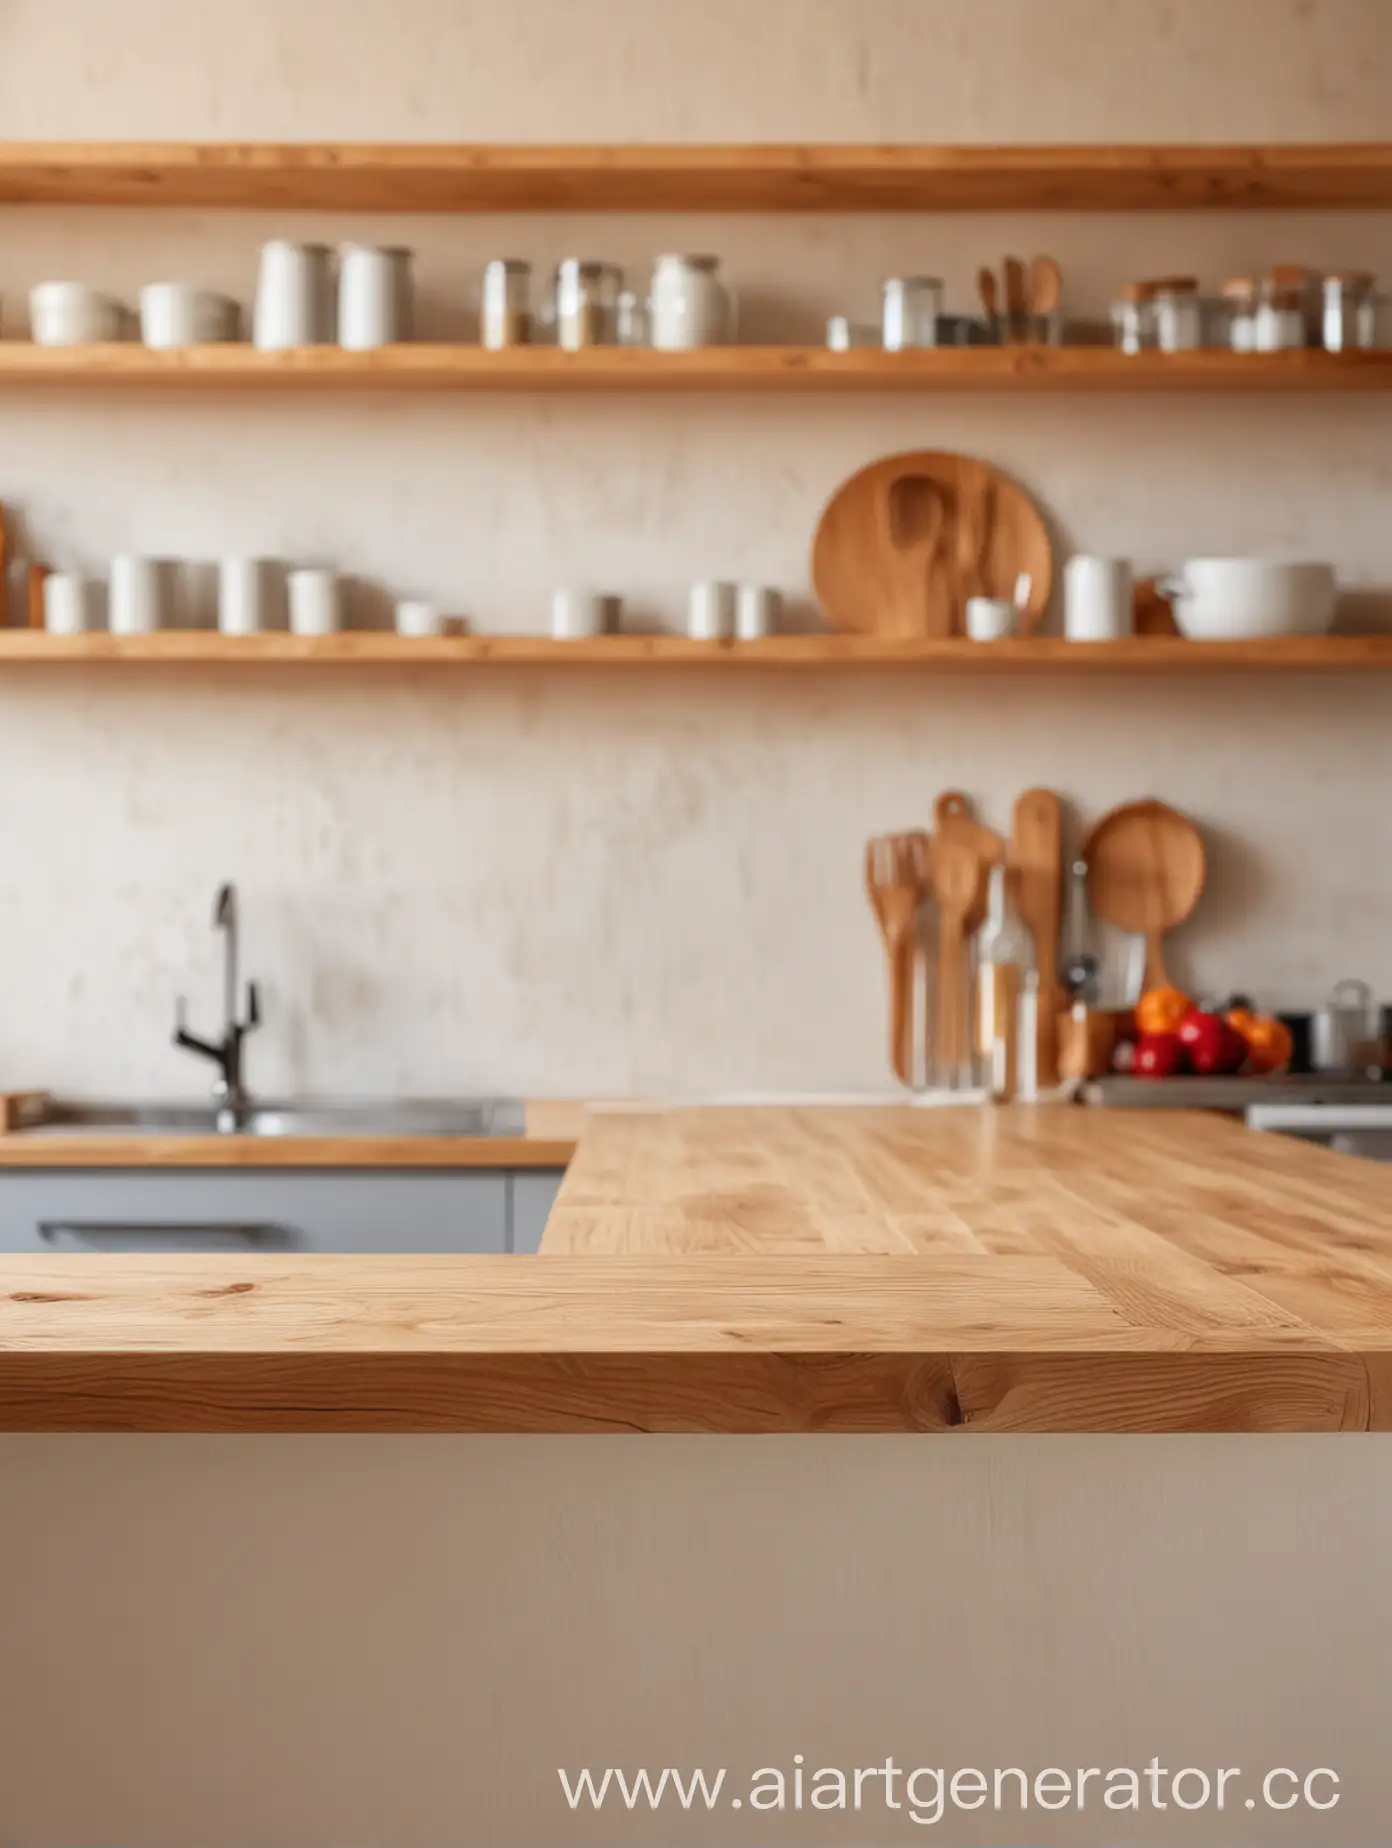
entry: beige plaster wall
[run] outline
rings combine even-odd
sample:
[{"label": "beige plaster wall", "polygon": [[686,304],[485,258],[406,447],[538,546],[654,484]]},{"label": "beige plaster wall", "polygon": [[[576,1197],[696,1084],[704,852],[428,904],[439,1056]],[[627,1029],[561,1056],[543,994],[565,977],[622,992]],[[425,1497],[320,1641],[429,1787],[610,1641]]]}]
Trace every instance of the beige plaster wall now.
[{"label": "beige plaster wall", "polygon": [[[199,1091],[206,1075],[165,1043],[175,989],[209,1012],[218,995],[207,912],[217,879],[243,882],[250,968],[264,980],[269,1016],[251,1071],[262,1089],[684,1091],[872,1086],[883,1078],[881,958],[858,883],[859,845],[871,831],[924,820],[937,789],[963,786],[998,825],[1022,786],[1054,784],[1086,819],[1119,799],[1155,792],[1194,812],[1212,837],[1213,889],[1175,954],[1192,981],[1309,1004],[1339,975],[1360,973],[1392,992],[1387,812],[1392,681],[970,682],[586,677],[181,679],[138,674],[0,678],[0,1081],[131,1092]],[[1392,430],[1383,401],[522,399],[218,401],[10,396],[0,408],[0,495],[43,555],[92,570],[124,547],[208,560],[229,549],[338,562],[369,590],[432,595],[486,627],[537,628],[556,582],[593,580],[622,589],[645,621],[676,621],[688,582],[714,573],[767,578],[802,596],[817,509],[843,476],[878,453],[927,442],[982,453],[1029,483],[1070,545],[1132,553],[1147,568],[1203,551],[1265,549],[1329,555],[1382,612],[1392,579]],[[206,0],[10,0],[0,8],[0,136],[979,139],[1358,137],[1385,133],[1392,13],[1382,0],[664,0],[247,0],[233,8]],[[1124,275],[1195,265],[1207,278],[1282,256],[1392,266],[1386,217],[1267,219],[420,220],[390,227],[418,247],[427,328],[457,335],[487,254],[613,253],[636,267],[673,242],[723,251],[757,335],[808,337],[830,309],[868,310],[883,272],[939,267],[962,306],[977,264],[1011,249],[1056,251],[1079,309],[1099,309]],[[343,234],[335,221],[10,211],[0,218],[0,309],[14,327],[32,280],[82,274],[132,294],[142,280],[179,275],[249,292],[257,242],[273,228]]]}]

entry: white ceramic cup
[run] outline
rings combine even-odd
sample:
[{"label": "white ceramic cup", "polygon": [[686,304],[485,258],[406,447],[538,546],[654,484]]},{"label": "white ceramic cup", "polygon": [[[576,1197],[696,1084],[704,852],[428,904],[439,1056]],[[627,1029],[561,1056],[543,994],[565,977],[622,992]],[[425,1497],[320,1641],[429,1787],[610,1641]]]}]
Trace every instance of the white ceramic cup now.
[{"label": "white ceramic cup", "polygon": [[735,610],[734,631],[737,638],[746,641],[760,639],[776,632],[781,621],[782,597],[778,590],[770,587],[744,584],[738,587]]},{"label": "white ceramic cup", "polygon": [[248,635],[260,632],[267,626],[268,591],[266,561],[257,557],[230,556],[220,560],[218,587],[218,628],[224,635]]},{"label": "white ceramic cup", "polygon": [[228,297],[183,283],[163,282],[146,285],[140,293],[140,325],[142,342],[149,348],[163,350],[236,339],[239,329],[240,311],[237,303]]},{"label": "white ceramic cup", "polygon": [[136,555],[117,555],[111,560],[108,606],[108,626],[113,634],[137,635],[155,632],[165,625],[165,573],[160,560],[151,557]]},{"label": "white ceramic cup", "polygon": [[1069,641],[1102,642],[1120,640],[1133,633],[1133,575],[1130,560],[1080,555],[1070,558],[1065,570],[1064,632]]},{"label": "white ceramic cup", "polygon": [[974,642],[989,642],[1014,636],[1019,630],[1020,611],[1012,600],[982,596],[974,596],[967,599],[965,613],[966,634]]},{"label": "white ceramic cup", "polygon": [[111,342],[122,338],[125,310],[119,301],[84,283],[56,281],[37,284],[29,294],[31,336],[35,344],[46,346],[64,346]]},{"label": "white ceramic cup", "polygon": [[327,247],[275,239],[262,247],[253,320],[253,342],[259,350],[279,350],[326,343],[332,339],[332,282]]},{"label": "white ceramic cup", "polygon": [[411,599],[399,601],[395,609],[395,626],[398,634],[415,638],[427,638],[442,635],[444,627],[444,619],[437,606],[427,601]]},{"label": "white ceramic cup", "polygon": [[45,578],[43,589],[44,628],[51,634],[72,635],[83,633],[90,627],[90,588],[87,580],[79,573],[53,572]]},{"label": "white ceramic cup", "polygon": [[318,567],[292,570],[287,578],[289,628],[294,635],[319,636],[335,633],[342,628],[342,603],[341,582],[336,572]]},{"label": "white ceramic cup", "polygon": [[734,586],[730,583],[710,581],[694,584],[689,594],[687,632],[689,637],[698,640],[715,640],[729,637],[733,629],[736,598]]},{"label": "white ceramic cup", "polygon": [[344,350],[369,350],[408,340],[412,293],[410,251],[399,247],[380,247],[351,243],[340,246],[337,327],[338,343]]},{"label": "white ceramic cup", "polygon": [[556,590],[552,599],[552,634],[555,639],[564,640],[582,639],[603,634],[610,628],[614,600],[601,593],[586,588],[568,587]]}]

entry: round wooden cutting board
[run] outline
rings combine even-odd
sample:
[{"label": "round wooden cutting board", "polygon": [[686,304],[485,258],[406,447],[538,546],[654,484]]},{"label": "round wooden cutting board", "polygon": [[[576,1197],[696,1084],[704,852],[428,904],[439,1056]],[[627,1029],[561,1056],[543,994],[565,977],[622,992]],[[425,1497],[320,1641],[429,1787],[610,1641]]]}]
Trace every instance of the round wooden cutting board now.
[{"label": "round wooden cutting board", "polygon": [[1040,511],[1023,488],[987,463],[951,452],[898,453],[861,469],[839,488],[822,513],[813,545],[812,578],[817,600],[836,630],[901,637],[942,637],[965,634],[964,610],[968,596],[1010,597],[1021,572],[1031,575],[1031,593],[1022,618],[1021,634],[1032,634],[1048,608],[1053,582],[1052,546]]}]

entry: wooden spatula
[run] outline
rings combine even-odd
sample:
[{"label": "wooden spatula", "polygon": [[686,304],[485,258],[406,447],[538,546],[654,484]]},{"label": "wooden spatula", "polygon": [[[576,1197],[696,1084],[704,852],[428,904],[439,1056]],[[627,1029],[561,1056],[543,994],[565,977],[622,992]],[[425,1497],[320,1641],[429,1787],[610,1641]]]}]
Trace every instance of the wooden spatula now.
[{"label": "wooden spatula", "polygon": [[867,892],[884,940],[888,960],[890,999],[890,1065],[905,1085],[913,1083],[913,1037],[912,1000],[917,942],[916,917],[929,889],[931,843],[925,833],[876,837],[867,844],[865,866]]},{"label": "wooden spatula", "polygon": [[1038,788],[1025,791],[1014,806],[1010,863],[1014,874],[1016,907],[1033,940],[1039,980],[1037,1052],[1039,1085],[1050,1088],[1058,1082],[1058,1017],[1064,1003],[1064,990],[1057,971],[1062,895],[1062,822],[1059,798],[1049,789]]},{"label": "wooden spatula", "polygon": [[982,883],[982,866],[975,849],[961,840],[948,837],[934,842],[934,883],[939,915],[939,955],[937,1009],[938,1029],[937,1049],[940,1074],[954,1081],[960,1071],[968,1044],[966,951],[970,917],[979,903]]},{"label": "wooden spatula", "polygon": [[937,581],[948,524],[948,509],[942,485],[925,475],[910,471],[891,480],[885,491],[884,514],[888,542],[898,559],[883,618],[885,632],[900,636],[950,635],[954,613],[952,599]]},{"label": "wooden spatula", "polygon": [[1027,329],[1029,309],[1025,266],[1019,258],[1007,257],[1003,266],[1007,335],[1010,341],[1021,341]]}]

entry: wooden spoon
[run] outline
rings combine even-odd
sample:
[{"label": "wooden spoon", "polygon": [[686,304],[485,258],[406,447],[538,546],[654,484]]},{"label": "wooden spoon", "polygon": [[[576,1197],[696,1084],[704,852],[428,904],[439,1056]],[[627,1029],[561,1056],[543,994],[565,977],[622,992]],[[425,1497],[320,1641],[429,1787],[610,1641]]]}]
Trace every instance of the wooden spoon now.
[{"label": "wooden spoon", "polygon": [[979,296],[983,306],[989,329],[995,337],[999,339],[1000,301],[996,274],[991,268],[983,266],[978,271],[977,283]]},{"label": "wooden spoon", "polygon": [[1003,267],[1008,340],[1015,341],[1021,340],[1026,329],[1028,315],[1028,297],[1025,266],[1019,258],[1006,257]]},{"label": "wooden spoon", "polygon": [[968,1042],[965,952],[970,918],[981,899],[982,864],[973,848],[958,838],[939,839],[934,844],[934,882],[939,914],[938,1023],[938,1062],[941,1074],[953,1082],[960,1071]]},{"label": "wooden spoon", "polygon": [[1163,934],[1188,919],[1201,896],[1206,874],[1206,858],[1202,839],[1195,825],[1178,811],[1156,800],[1123,805],[1099,820],[1082,849],[1088,868],[1088,894],[1094,913],[1119,929],[1146,939],[1145,988],[1169,985],[1163,953]]},{"label": "wooden spoon", "polygon": [[953,616],[951,599],[934,595],[934,581],[948,521],[948,510],[941,485],[924,474],[908,473],[892,479],[885,492],[884,513],[889,546],[900,556],[902,568],[897,572],[885,618],[885,632],[899,636],[949,635]]},{"label": "wooden spoon", "polygon": [[1060,798],[1049,789],[1037,788],[1022,793],[1014,807],[1010,862],[1015,878],[1015,905],[1033,940],[1039,980],[1037,1051],[1039,1085],[1049,1088],[1058,1083],[1058,1017],[1063,1008],[1065,991],[1058,975],[1058,947],[1061,919],[1062,885],[1062,826]]}]

